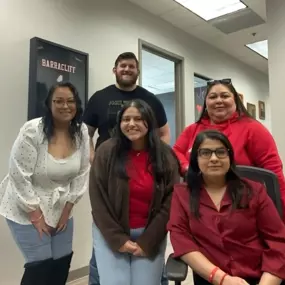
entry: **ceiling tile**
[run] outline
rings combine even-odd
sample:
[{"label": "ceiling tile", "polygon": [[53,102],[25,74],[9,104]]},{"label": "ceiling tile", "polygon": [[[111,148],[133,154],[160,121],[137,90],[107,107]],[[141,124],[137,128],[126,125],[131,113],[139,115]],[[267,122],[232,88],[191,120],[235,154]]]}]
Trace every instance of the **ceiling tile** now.
[{"label": "ceiling tile", "polygon": [[266,0],[243,0],[244,3],[256,13],[265,20],[266,20]]},{"label": "ceiling tile", "polygon": [[[180,5],[173,0],[128,0],[131,2],[171,23],[171,24],[193,36],[217,48],[265,73],[268,73],[268,62],[262,58],[249,51],[245,46],[246,44],[257,41],[267,39],[267,28],[266,24],[257,26],[227,35],[223,33],[193,13]],[[154,85],[165,82],[167,75],[162,71],[173,68],[173,62],[164,61],[159,57],[155,59],[149,55],[145,55],[142,62],[144,70],[148,70],[148,75],[144,74],[145,80]],[[265,4],[266,0],[242,0],[245,4],[261,17],[266,20],[266,8]],[[251,35],[256,32],[255,36]]]},{"label": "ceiling tile", "polygon": [[204,40],[208,41],[213,39],[218,40],[221,38],[225,38],[226,36],[226,35],[212,26],[210,25],[206,22],[203,22],[205,23],[193,27],[190,29],[185,31],[198,38]]},{"label": "ceiling tile", "polygon": [[200,24],[205,23],[205,21],[187,9],[183,7],[179,4],[178,7],[172,10],[162,14],[160,17],[178,27],[182,28],[186,28],[195,26]]},{"label": "ceiling tile", "polygon": [[176,8],[179,4],[172,0],[128,0],[131,2],[152,13],[152,14],[159,15],[160,15],[169,11]]},{"label": "ceiling tile", "polygon": [[268,38],[267,28],[267,24],[263,24],[258,26],[249,28],[244,30],[233,33],[227,36],[230,41],[233,41],[239,44],[246,44],[258,41],[263,40]]}]

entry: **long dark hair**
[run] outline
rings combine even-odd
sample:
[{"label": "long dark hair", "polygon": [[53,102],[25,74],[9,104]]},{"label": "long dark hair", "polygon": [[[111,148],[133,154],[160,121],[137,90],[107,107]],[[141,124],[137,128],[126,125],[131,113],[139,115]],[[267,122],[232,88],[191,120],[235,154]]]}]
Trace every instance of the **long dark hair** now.
[{"label": "long dark hair", "polygon": [[71,120],[69,128],[69,132],[73,142],[75,142],[77,137],[81,142],[82,136],[81,132],[82,118],[82,114],[83,112],[81,100],[79,96],[78,92],[75,86],[69,82],[61,82],[54,85],[49,89],[47,97],[45,101],[45,112],[42,119],[43,127],[43,131],[47,140],[50,141],[54,133],[54,121],[51,109],[51,107],[53,95],[57,88],[64,87],[69,89],[72,93],[74,97],[74,99],[76,103],[76,112],[75,117]]},{"label": "long dark hair", "polygon": [[200,217],[199,212],[200,192],[203,185],[203,177],[200,171],[198,160],[198,151],[200,146],[206,138],[207,139],[216,140],[221,142],[228,151],[229,155],[230,163],[230,168],[226,174],[227,190],[230,194],[232,202],[232,208],[234,209],[247,207],[251,196],[252,190],[249,184],[245,180],[241,179],[237,173],[235,164],[234,159],[234,153],[233,148],[230,142],[226,136],[220,132],[215,130],[206,130],[198,134],[195,140],[191,151],[190,166],[188,170],[186,181],[189,189],[190,189],[190,208],[195,217]]},{"label": "long dark hair", "polygon": [[152,173],[157,183],[163,182],[166,177],[169,177],[173,170],[173,164],[170,163],[170,158],[171,154],[177,162],[177,167],[179,167],[179,163],[175,155],[170,146],[169,146],[160,139],[158,132],[158,128],[155,116],[151,108],[147,103],[142,100],[137,99],[126,102],[118,114],[116,127],[115,128],[114,138],[116,139],[116,143],[114,153],[114,166],[117,173],[120,178],[125,179],[129,178],[126,170],[126,166],[128,159],[128,154],[132,147],[131,142],[122,132],[120,125],[124,112],[130,107],[134,107],[138,109],[144,122],[148,129],[146,136],[146,147],[149,154],[149,159],[147,167],[150,165],[152,166]]},{"label": "long dark hair", "polygon": [[231,93],[233,94],[235,103],[236,105],[236,110],[239,116],[239,117],[243,116],[247,117],[252,118],[252,117],[247,110],[241,100],[237,92],[230,79],[223,79],[221,80],[217,80],[209,81],[207,85],[206,95],[205,98],[201,114],[199,118],[199,119],[195,122],[200,123],[202,119],[208,116],[207,108],[206,107],[206,99],[212,88],[216,85],[221,84],[228,88]]}]

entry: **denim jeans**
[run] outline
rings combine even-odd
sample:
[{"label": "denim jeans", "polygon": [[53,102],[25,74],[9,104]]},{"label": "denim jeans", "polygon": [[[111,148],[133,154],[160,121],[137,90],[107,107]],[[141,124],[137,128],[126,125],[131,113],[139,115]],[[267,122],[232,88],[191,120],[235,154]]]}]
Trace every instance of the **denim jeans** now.
[{"label": "denim jeans", "polygon": [[[91,285],[100,285],[99,275],[97,265],[94,248],[92,248],[92,256],[89,265],[89,280],[88,284]],[[168,285],[169,283],[169,282],[166,276],[165,268],[165,264],[164,263],[163,269],[163,273],[161,277],[161,285]]]},{"label": "denim jeans", "polygon": [[88,284],[91,285],[100,285],[98,270],[95,255],[94,247],[92,247],[92,256],[89,265],[89,280]]},{"label": "denim jeans", "polygon": [[[100,277],[100,281],[101,285],[146,285],[144,284],[152,285],[156,285],[160,283],[163,270],[165,249],[166,249],[166,239],[161,245],[159,254],[152,260],[144,257],[137,257],[127,253],[113,252],[109,247],[99,229],[93,224],[93,236],[94,246],[96,243],[95,254],[97,260],[98,270]],[[144,229],[131,229],[131,239],[134,241],[143,233]]]},{"label": "denim jeans", "polygon": [[12,234],[13,238],[21,251],[25,259],[26,263],[46,260],[51,258],[56,259],[63,257],[72,253],[73,227],[73,217],[68,222],[65,230],[61,232],[57,233],[53,233],[49,236],[45,234],[40,239],[39,233],[33,225],[22,225],[14,222],[10,220],[6,220]]}]

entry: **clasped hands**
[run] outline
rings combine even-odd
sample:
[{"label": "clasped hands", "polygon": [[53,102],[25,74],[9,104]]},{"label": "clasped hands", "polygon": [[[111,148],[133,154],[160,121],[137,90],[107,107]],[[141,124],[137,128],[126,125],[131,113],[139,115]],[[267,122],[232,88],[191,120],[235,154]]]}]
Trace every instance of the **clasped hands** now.
[{"label": "clasped hands", "polygon": [[129,253],[135,256],[145,257],[146,255],[145,253],[139,245],[135,242],[128,240],[119,250],[119,252],[124,253]]},{"label": "clasped hands", "polygon": [[70,215],[70,211],[71,211],[73,205],[71,203],[67,203],[63,210],[59,221],[56,228],[54,228],[46,224],[46,222],[42,212],[40,208],[36,209],[36,210],[29,213],[30,220],[38,232],[40,236],[41,239],[44,233],[49,236],[52,234],[50,233],[54,231],[57,233],[66,229],[66,226]]}]

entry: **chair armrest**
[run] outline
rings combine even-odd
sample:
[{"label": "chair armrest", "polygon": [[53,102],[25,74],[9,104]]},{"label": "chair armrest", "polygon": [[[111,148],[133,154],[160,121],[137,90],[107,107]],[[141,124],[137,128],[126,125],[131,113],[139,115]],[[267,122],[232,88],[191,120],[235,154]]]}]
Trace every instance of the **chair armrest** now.
[{"label": "chair armrest", "polygon": [[166,266],[166,275],[168,279],[168,280],[172,281],[181,282],[185,280],[187,276],[188,270],[188,266],[182,260],[173,258],[173,254],[170,254],[167,261]]}]

